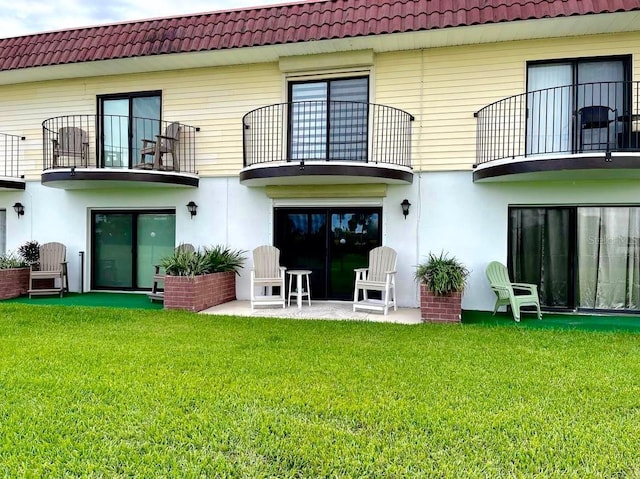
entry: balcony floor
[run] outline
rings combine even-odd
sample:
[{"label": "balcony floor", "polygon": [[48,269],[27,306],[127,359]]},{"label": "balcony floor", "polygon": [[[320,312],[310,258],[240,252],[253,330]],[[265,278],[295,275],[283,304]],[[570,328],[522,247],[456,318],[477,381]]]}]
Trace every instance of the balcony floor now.
[{"label": "balcony floor", "polygon": [[541,155],[496,160],[477,165],[473,172],[473,182],[479,182],[553,181],[640,179],[640,152],[613,152],[608,155],[602,151],[592,153]]},{"label": "balcony floor", "polygon": [[73,189],[126,188],[138,188],[199,187],[199,176],[194,174],[168,171],[144,170],[105,168],[57,168],[43,171],[41,179],[43,185],[50,187],[68,190]]},{"label": "balcony floor", "polygon": [[384,183],[382,184],[411,184],[413,180],[413,172],[411,168],[385,163],[364,163],[339,161],[303,162],[295,162],[285,162],[256,164],[245,168],[240,172],[240,183],[246,186],[297,185]]},{"label": "balcony floor", "polygon": [[26,181],[22,178],[9,177],[5,176],[0,176],[0,191],[10,191],[25,190]]}]

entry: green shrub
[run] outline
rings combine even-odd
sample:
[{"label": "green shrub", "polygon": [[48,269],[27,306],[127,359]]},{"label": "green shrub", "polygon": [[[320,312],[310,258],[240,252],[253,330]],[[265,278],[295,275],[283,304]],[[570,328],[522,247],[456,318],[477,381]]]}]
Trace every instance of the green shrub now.
[{"label": "green shrub", "polygon": [[232,271],[236,273],[241,269],[245,259],[243,255],[245,251],[239,250],[235,250],[222,246],[218,245],[191,252],[177,249],[172,255],[162,258],[160,264],[165,270],[167,275],[176,276],[187,276],[191,277],[211,273]]},{"label": "green shrub", "polygon": [[18,248],[18,254],[30,265],[37,264],[39,261],[39,252],[40,244],[36,241],[27,241]]},{"label": "green shrub", "polygon": [[0,270],[15,268],[28,267],[29,263],[23,259],[10,252],[6,254],[0,256]]},{"label": "green shrub", "polygon": [[454,257],[449,257],[446,253],[442,252],[437,256],[430,252],[425,261],[416,266],[415,279],[425,284],[430,291],[439,296],[443,296],[453,292],[463,292],[470,271],[458,260]]}]

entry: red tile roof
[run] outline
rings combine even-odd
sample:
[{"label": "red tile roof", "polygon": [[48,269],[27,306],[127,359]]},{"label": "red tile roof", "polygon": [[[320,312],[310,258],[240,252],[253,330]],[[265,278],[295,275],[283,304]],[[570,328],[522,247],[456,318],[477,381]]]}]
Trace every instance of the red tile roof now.
[{"label": "red tile roof", "polygon": [[0,71],[33,67],[164,54],[219,50],[361,36],[417,31],[522,20],[559,17],[640,10],[640,0],[316,0],[303,2],[129,22],[30,35],[0,40]]}]

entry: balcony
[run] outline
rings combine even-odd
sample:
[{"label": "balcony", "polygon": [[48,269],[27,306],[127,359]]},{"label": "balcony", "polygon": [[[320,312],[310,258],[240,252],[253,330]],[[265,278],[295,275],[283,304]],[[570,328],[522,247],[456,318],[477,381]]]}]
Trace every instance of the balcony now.
[{"label": "balcony", "polygon": [[489,105],[477,112],[477,155],[473,176],[474,182],[503,181],[574,180],[587,179],[595,180],[640,178],[640,82],[595,82],[539,90],[510,97]]},{"label": "balcony", "polygon": [[43,122],[43,170],[41,180],[43,185],[65,189],[123,188],[198,187],[199,180],[195,166],[195,139],[197,128],[180,123],[137,117],[102,115],[74,115],[51,118]]},{"label": "balcony", "polygon": [[0,133],[0,191],[13,191],[25,189],[25,182],[24,177],[20,172],[19,157],[20,159],[20,141],[26,138],[8,134]]},{"label": "balcony", "polygon": [[412,184],[413,178],[411,163],[411,123],[414,118],[409,113],[389,106],[345,101],[304,101],[266,106],[247,113],[243,118],[243,143],[244,167],[240,173],[240,183],[249,186],[378,183],[391,184]]}]

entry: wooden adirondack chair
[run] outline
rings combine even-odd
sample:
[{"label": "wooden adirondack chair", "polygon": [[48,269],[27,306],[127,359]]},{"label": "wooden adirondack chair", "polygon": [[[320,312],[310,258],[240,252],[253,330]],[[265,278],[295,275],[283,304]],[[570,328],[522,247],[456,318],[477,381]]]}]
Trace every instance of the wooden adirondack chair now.
[{"label": "wooden adirondack chair", "polygon": [[491,287],[497,296],[493,312],[494,316],[499,306],[510,306],[512,311],[513,316],[516,322],[520,321],[522,306],[535,306],[539,320],[542,316],[537,288],[536,284],[520,283],[512,283],[509,278],[507,268],[499,262],[495,261],[488,264],[486,270],[486,274]]},{"label": "wooden adirondack chair", "polygon": [[[142,139],[141,160],[137,167],[144,168],[148,166],[156,170],[167,170],[180,171],[178,156],[178,149],[181,127],[180,123],[176,122],[172,122],[167,126],[163,135],[156,135],[155,140],[146,139]],[[168,167],[164,159],[170,153],[173,167]],[[149,155],[153,157],[153,163],[145,163],[145,157]]]},{"label": "wooden adirondack chair", "polygon": [[[266,245],[257,247],[253,251],[253,259],[254,267],[251,271],[251,309],[254,310],[255,305],[281,305],[285,308],[285,275],[286,267],[280,266],[280,250],[274,246]],[[273,287],[279,288],[279,294],[273,294]],[[256,295],[256,288],[259,288],[262,294]]]},{"label": "wooden adirondack chair", "polygon": [[[37,271],[32,265],[30,275],[30,286],[28,292],[30,298],[34,295],[43,295],[58,294],[62,297],[64,291],[68,291],[67,263],[66,262],[66,246],[57,242],[49,242],[41,245],[39,249],[39,261]],[[39,280],[53,280],[53,287],[41,288],[36,288],[35,283]]]},{"label": "wooden adirondack chair", "polygon": [[[164,291],[160,291],[160,284],[163,284],[166,275],[161,272],[161,265],[154,265],[154,270],[152,290],[148,296],[151,301],[157,300],[162,301],[164,298]],[[192,244],[186,243],[182,243],[175,248],[175,252],[195,252],[195,248]]]},{"label": "wooden adirondack chair", "polygon": [[[58,132],[58,136],[52,140],[53,144],[53,167],[88,167],[89,145],[87,132],[78,127],[61,127]],[[68,158],[68,161],[61,161],[63,157]]]},{"label": "wooden adirondack chair", "polygon": [[[381,246],[371,250],[369,254],[369,264],[368,268],[361,268],[355,269],[355,281],[353,310],[361,309],[377,311],[382,311],[386,316],[391,305],[397,311],[395,283],[397,256],[397,252],[390,247]],[[382,300],[370,299],[368,296],[368,291],[378,291],[382,293]],[[362,291],[362,300],[359,299],[360,291]]]}]

